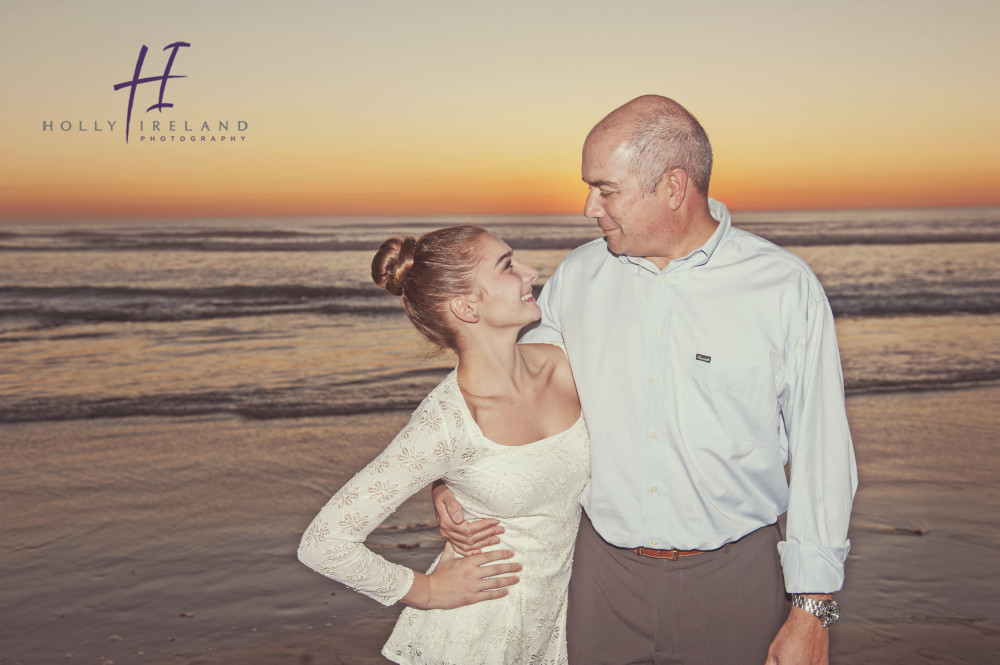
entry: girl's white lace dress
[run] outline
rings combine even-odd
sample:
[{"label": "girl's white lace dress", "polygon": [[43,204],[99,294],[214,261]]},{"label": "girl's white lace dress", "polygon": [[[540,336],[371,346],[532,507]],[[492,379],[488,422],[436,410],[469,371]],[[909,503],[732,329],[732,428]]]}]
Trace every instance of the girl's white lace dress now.
[{"label": "girl's white lace dress", "polygon": [[582,416],[568,430],[523,446],[504,446],[486,439],[468,411],[454,370],[425,399],[388,448],[345,485],[318,514],[302,538],[298,556],[307,566],[385,604],[393,604],[405,595],[412,583],[413,571],[380,557],[362,545],[366,537],[407,498],[436,479],[444,478],[464,508],[467,519],[490,517],[500,519],[505,530],[498,547],[512,550],[524,569],[506,597],[448,610],[404,609],[382,654],[400,664],[474,665],[481,664],[557,665],[566,663],[565,623],[568,585],[575,539],[580,517],[579,496],[589,478],[589,439]]}]

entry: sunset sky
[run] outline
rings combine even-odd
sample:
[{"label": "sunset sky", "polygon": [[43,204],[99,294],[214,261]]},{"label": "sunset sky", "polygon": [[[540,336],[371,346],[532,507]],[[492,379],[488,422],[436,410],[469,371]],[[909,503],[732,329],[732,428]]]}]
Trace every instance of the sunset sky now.
[{"label": "sunset sky", "polygon": [[[1000,4],[993,0],[794,1],[638,2],[451,1],[193,2],[6,0],[0,8],[0,219],[58,218],[579,212],[586,192],[579,173],[582,141],[593,124],[615,107],[642,93],[661,93],[680,101],[701,120],[714,144],[716,163],[710,194],[736,209],[1000,205],[1000,39]],[[129,89],[112,88],[132,78],[141,45],[149,46],[141,76],[162,76],[169,43],[189,42],[177,54],[163,100],[174,108],[145,112],[158,101],[159,82],[137,85],[128,143],[124,138]]]}]

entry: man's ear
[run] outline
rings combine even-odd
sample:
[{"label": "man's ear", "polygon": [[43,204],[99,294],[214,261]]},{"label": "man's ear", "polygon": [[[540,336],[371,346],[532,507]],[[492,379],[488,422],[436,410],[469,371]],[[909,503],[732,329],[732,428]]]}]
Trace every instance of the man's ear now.
[{"label": "man's ear", "polygon": [[671,210],[675,211],[679,209],[685,200],[689,184],[689,178],[687,172],[680,168],[674,168],[662,176],[656,187],[656,195],[663,198]]},{"label": "man's ear", "polygon": [[449,307],[452,313],[461,321],[469,323],[476,323],[479,319],[479,315],[475,310],[475,306],[466,298],[453,298],[449,303]]}]

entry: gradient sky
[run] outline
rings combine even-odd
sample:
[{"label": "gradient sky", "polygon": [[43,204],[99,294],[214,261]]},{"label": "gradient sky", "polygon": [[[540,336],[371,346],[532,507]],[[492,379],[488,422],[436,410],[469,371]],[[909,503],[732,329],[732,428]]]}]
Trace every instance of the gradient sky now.
[{"label": "gradient sky", "polygon": [[[1000,205],[1000,39],[1000,4],[994,0],[786,1],[649,2],[399,1],[250,2],[6,1],[0,7],[0,219],[41,218],[579,212],[586,192],[579,173],[581,144],[588,130],[609,111],[641,93],[665,94],[681,102],[701,120],[714,144],[716,163],[710,194],[736,209]],[[175,108],[145,113],[158,100],[156,83],[138,87],[129,143],[124,136],[128,93],[112,87],[131,78],[141,44],[149,46],[143,76],[161,75],[167,58],[162,48],[175,40],[192,44],[179,52],[172,73],[188,77],[168,82],[164,99]],[[220,132],[148,131],[152,120],[192,125],[247,122],[239,142],[199,142]]]}]

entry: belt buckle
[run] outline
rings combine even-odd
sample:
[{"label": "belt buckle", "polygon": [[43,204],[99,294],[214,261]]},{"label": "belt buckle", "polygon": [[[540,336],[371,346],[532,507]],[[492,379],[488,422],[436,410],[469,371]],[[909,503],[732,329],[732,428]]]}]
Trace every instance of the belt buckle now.
[{"label": "belt buckle", "polygon": [[671,551],[671,555],[668,560],[677,561],[679,558],[679,553],[677,549],[673,548]]}]

